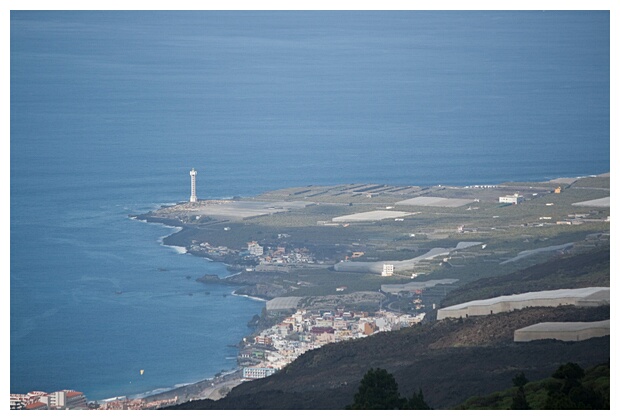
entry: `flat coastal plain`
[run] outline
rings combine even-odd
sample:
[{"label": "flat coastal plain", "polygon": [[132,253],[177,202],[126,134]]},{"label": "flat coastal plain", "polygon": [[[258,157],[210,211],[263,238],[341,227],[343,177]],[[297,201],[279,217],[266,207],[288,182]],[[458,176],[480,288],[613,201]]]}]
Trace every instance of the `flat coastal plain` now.
[{"label": "flat coastal plain", "polygon": [[[234,276],[224,279],[204,277],[203,281],[222,281],[239,285],[239,293],[269,300],[280,296],[297,297],[340,295],[361,291],[375,291],[388,284],[404,284],[449,278],[459,280],[452,284],[428,289],[426,306],[438,303],[447,292],[482,277],[512,272],[567,252],[577,253],[608,242],[610,181],[608,174],[581,178],[562,178],[547,182],[507,183],[494,185],[446,186],[394,186],[379,184],[352,184],[296,187],[266,192],[257,196],[227,200],[200,200],[195,203],[182,203],[137,216],[143,220],[183,227],[181,231],[166,238],[164,244],[184,247],[191,254],[226,263]],[[394,273],[381,275],[383,264],[394,265]],[[518,204],[501,202],[500,197],[518,198]],[[341,267],[372,267],[347,271]]]}]

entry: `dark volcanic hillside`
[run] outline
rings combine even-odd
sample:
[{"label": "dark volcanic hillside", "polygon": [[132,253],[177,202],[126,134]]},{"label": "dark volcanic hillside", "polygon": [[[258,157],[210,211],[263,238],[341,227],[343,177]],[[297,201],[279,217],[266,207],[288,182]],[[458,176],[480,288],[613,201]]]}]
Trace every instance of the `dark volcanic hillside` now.
[{"label": "dark volcanic hillside", "polygon": [[227,397],[218,401],[203,400],[182,404],[174,409],[341,409],[350,403],[365,372],[372,367],[381,367],[394,374],[402,395],[409,396],[420,387],[432,408],[450,408],[475,395],[482,395],[510,386],[512,377],[522,370],[531,381],[549,376],[561,363],[574,362],[587,367],[610,360],[610,337],[571,343],[549,340],[527,343],[513,343],[513,330],[541,321],[589,321],[609,319],[609,307],[587,308],[561,307],[556,308],[534,308],[482,317],[473,317],[463,320],[444,320],[388,333],[381,333],[368,338],[329,345],[306,353],[277,374],[264,379],[245,383],[233,389]]},{"label": "dark volcanic hillside", "polygon": [[546,290],[591,287],[610,287],[610,249],[608,245],[591,251],[555,258],[543,263],[503,276],[480,279],[469,283],[465,286],[450,292],[442,302],[442,308],[473,300],[486,299],[499,296]]}]

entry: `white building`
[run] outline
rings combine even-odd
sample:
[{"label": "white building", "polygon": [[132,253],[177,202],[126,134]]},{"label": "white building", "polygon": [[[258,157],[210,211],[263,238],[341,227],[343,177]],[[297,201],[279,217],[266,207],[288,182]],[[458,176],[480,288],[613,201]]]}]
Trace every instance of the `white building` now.
[{"label": "white building", "polygon": [[263,255],[264,251],[264,248],[257,243],[256,241],[252,241],[247,244],[248,246],[248,251],[250,255],[259,256]]},{"label": "white building", "polygon": [[383,264],[383,268],[381,274],[381,276],[392,276],[394,272],[394,265],[392,264]]},{"label": "white building", "polygon": [[40,397],[39,402],[45,403],[50,409],[64,409],[68,410],[75,409],[87,409],[87,400],[82,392],[71,390],[63,390],[61,391],[57,391]]},{"label": "white building", "polygon": [[32,391],[27,394],[10,394],[10,404],[11,410],[18,409],[23,409],[36,403],[38,403],[40,398],[47,395],[47,393],[42,391]]},{"label": "white building", "polygon": [[513,195],[509,195],[501,197],[499,197],[499,203],[519,204],[520,203],[524,201],[524,197],[516,193]]},{"label": "white building", "polygon": [[259,379],[264,378],[273,374],[277,371],[273,368],[263,367],[245,367],[243,370],[243,377],[247,379]]},{"label": "white building", "polygon": [[23,409],[29,403],[28,396],[25,394],[10,394],[10,410],[16,410]]}]

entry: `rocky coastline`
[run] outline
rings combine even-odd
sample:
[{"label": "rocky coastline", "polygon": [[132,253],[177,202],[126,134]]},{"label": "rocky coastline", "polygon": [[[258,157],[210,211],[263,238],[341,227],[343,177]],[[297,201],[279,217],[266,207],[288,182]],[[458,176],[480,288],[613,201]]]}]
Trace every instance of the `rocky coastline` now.
[{"label": "rocky coastline", "polygon": [[191,235],[196,228],[189,226],[184,222],[176,218],[161,218],[148,213],[141,215],[130,215],[130,217],[149,223],[156,223],[171,227],[181,228],[182,229],[163,238],[162,243],[167,246],[177,246],[185,248],[188,254],[224,264],[231,274],[225,277],[207,274],[195,280],[206,284],[210,283],[232,285],[239,288],[234,290],[236,295],[265,300],[269,300],[287,293],[287,289],[273,282],[284,277],[280,273],[274,272],[264,272],[246,271],[246,266],[239,264],[239,259],[235,256],[220,256],[195,249],[192,245]]}]

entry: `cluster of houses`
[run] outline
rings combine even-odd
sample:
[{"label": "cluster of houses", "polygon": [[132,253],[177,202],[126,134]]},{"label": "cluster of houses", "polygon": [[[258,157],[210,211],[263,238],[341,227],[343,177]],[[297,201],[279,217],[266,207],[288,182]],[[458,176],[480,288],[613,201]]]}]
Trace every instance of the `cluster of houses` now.
[{"label": "cluster of houses", "polygon": [[308,249],[304,248],[295,248],[287,251],[286,247],[280,246],[266,249],[257,242],[253,241],[247,244],[247,254],[249,258],[253,258],[257,261],[259,265],[291,265],[308,263],[311,264],[315,263],[315,259]]},{"label": "cluster of houses", "polygon": [[365,337],[383,331],[393,331],[421,322],[425,314],[415,316],[384,311],[376,312],[372,317],[365,312],[356,312],[339,310],[334,312],[325,312],[309,311],[301,309],[277,324],[255,336],[253,343],[249,343],[239,353],[239,365],[243,367],[243,378],[248,379],[257,379],[269,376],[290,363],[307,351],[318,348],[326,344]]},{"label": "cluster of houses", "polygon": [[178,397],[167,399],[146,402],[144,399],[131,399],[124,397],[120,397],[113,399],[104,402],[97,407],[98,410],[152,410],[178,404]]},{"label": "cluster of houses", "polygon": [[41,391],[32,391],[26,394],[10,394],[10,410],[65,410],[88,409],[88,403],[83,393],[75,390],[62,390],[57,392],[48,393]]},{"label": "cluster of houses", "polygon": [[[317,261],[307,248],[295,248],[287,250],[284,246],[270,247],[264,247],[255,241],[247,242],[247,249],[241,251],[229,248],[225,246],[214,246],[207,242],[195,243],[189,247],[189,251],[206,254],[206,255],[217,259],[230,256],[243,258],[249,262],[262,266],[287,266],[301,264],[312,264]],[[283,238],[290,236],[286,234],[279,234],[278,237]]]},{"label": "cluster of houses", "polygon": [[190,251],[199,252],[203,252],[212,257],[223,257],[229,255],[235,255],[239,252],[224,246],[213,246],[207,242],[203,242],[199,244],[192,244],[190,247]]},{"label": "cluster of houses", "polygon": [[13,410],[142,410],[163,408],[177,403],[177,397],[169,399],[153,401],[148,402],[142,399],[130,399],[126,397],[121,397],[108,400],[100,404],[87,402],[85,395],[81,392],[73,390],[62,390],[57,392],[48,393],[41,391],[32,391],[26,394],[10,394],[10,409]]}]

